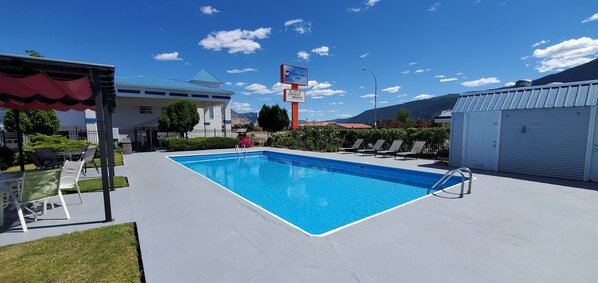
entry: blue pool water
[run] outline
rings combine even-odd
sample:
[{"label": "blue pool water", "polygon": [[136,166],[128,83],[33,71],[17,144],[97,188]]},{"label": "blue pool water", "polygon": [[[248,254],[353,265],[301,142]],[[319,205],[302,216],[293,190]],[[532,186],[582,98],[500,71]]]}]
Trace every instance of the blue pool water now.
[{"label": "blue pool water", "polygon": [[[294,225],[309,234],[320,235],[426,195],[429,187],[435,183],[442,175],[437,174],[327,159],[309,157],[265,151],[248,153],[246,157],[238,157],[234,154],[221,154],[169,157],[174,161],[208,178],[249,201]],[[446,187],[459,183],[459,179],[455,178],[445,184]]]}]

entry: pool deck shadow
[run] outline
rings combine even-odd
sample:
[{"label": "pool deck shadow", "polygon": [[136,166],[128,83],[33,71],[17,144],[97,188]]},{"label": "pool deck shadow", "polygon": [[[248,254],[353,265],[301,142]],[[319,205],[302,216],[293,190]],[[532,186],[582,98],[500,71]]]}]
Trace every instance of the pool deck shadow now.
[{"label": "pool deck shadow", "polygon": [[[174,153],[158,152],[126,155],[124,173],[129,179],[130,187],[111,193],[115,223],[136,221],[146,279],[150,282],[382,282],[412,281],[427,282],[591,282],[598,278],[598,194],[596,184],[521,175],[476,171],[471,194],[458,199],[458,186],[398,208],[324,237],[310,237],[221,188],[205,178],[167,159],[169,155],[201,154],[233,151],[227,150]],[[449,170],[446,166],[430,166],[431,160],[399,160],[349,154],[308,152],[267,148],[257,148],[266,150],[439,173]],[[72,205],[72,223],[102,220],[101,194],[85,196],[85,206]],[[91,224],[33,229],[26,233],[7,232],[0,234],[0,245],[6,245],[20,236],[20,241],[30,240],[43,231],[62,232],[105,225]],[[67,220],[41,220],[30,225],[51,226]],[[47,217],[58,218],[64,215],[61,209],[54,209]],[[70,195],[67,201],[75,201],[76,195]],[[91,217],[84,216],[83,210],[89,210]]]}]

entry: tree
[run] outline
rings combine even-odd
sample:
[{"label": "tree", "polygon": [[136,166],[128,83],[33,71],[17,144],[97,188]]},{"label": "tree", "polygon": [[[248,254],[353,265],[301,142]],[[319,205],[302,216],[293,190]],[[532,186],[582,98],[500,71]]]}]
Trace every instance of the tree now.
[{"label": "tree", "polygon": [[12,109],[7,109],[5,112],[4,124],[7,131],[16,131],[16,123],[15,119],[18,112],[19,113],[20,123],[22,133],[27,134],[32,134],[37,133],[47,135],[54,135],[60,126],[60,122],[54,111],[50,110],[45,111],[43,110],[37,110],[19,111]]},{"label": "tree", "polygon": [[183,99],[170,103],[165,113],[163,113],[159,116],[158,123],[158,127],[160,131],[171,132],[178,132],[180,137],[185,137],[186,133],[193,130],[194,126],[198,124],[200,119],[199,114],[197,111],[197,107],[193,101],[187,99]]},{"label": "tree", "polygon": [[34,50],[25,50],[25,51],[29,56],[34,57],[43,58],[44,56],[38,52]]},{"label": "tree", "polygon": [[259,113],[258,120],[258,124],[263,128],[267,130],[272,132],[276,132],[288,127],[290,121],[287,110],[283,108],[280,108],[278,104],[271,106],[263,105]]},{"label": "tree", "polygon": [[411,127],[413,123],[413,119],[411,117],[408,109],[402,108],[395,114],[394,118],[398,124],[399,128],[406,128]]}]

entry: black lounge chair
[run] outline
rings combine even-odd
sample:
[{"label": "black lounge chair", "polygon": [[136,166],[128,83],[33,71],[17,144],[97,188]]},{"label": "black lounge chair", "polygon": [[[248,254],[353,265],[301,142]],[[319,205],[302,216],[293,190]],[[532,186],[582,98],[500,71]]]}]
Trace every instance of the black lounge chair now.
[{"label": "black lounge chair", "polygon": [[86,174],[86,168],[88,163],[93,163],[94,168],[96,169],[97,173],[99,173],[99,170],[96,163],[95,162],[94,157],[95,159],[95,154],[97,150],[97,146],[89,146],[81,158],[80,161],[82,161],[86,164],[83,166],[84,174],[85,176]]},{"label": "black lounge chair", "polygon": [[36,149],[36,153],[39,158],[43,163],[48,165],[51,167],[57,166],[61,166],[62,162],[57,159],[56,156],[51,149],[47,148],[39,148],[41,149]]},{"label": "black lounge chair", "polygon": [[383,139],[379,139],[374,145],[372,148],[366,149],[360,149],[355,153],[361,153],[364,155],[370,154],[374,154],[381,149],[385,142],[385,140]]},{"label": "black lounge chair", "polygon": [[389,155],[395,155],[398,151],[400,148],[403,142],[402,140],[395,140],[393,142],[388,150],[380,150],[375,152],[374,156],[380,155],[384,156]]},{"label": "black lounge chair", "polygon": [[356,152],[359,148],[363,142],[365,140],[363,139],[357,139],[353,145],[352,147],[346,148],[339,148],[339,152]]},{"label": "black lounge chair", "polygon": [[56,167],[61,165],[61,163],[56,161],[57,162],[54,162],[50,159],[41,159],[36,153],[32,152],[24,152],[33,163],[36,167],[36,169],[44,169]]},{"label": "black lounge chair", "polygon": [[417,156],[417,154],[420,154],[426,142],[424,141],[416,141],[411,150],[407,152],[397,152],[395,155],[395,160],[397,156],[402,156],[404,160],[405,158],[411,156]]}]

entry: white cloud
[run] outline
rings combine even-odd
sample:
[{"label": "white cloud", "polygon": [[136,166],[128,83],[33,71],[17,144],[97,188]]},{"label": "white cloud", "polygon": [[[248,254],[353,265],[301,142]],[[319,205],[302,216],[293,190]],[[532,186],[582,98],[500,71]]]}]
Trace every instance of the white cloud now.
[{"label": "white cloud", "polygon": [[253,93],[260,94],[269,94],[273,93],[273,91],[269,89],[264,85],[258,83],[254,83],[250,85],[244,88],[253,92]]},{"label": "white cloud", "polygon": [[582,37],[577,39],[570,39],[543,49],[536,49],[533,53],[533,57],[538,58],[542,58],[539,65],[535,69],[542,73],[544,72],[561,70],[583,64],[593,60],[598,52],[598,39],[593,39],[589,37]]},{"label": "white cloud", "polygon": [[400,89],[402,87],[398,86],[392,86],[394,87],[389,87],[381,90],[383,91],[391,93],[397,93]]},{"label": "white cloud", "polygon": [[311,50],[312,53],[315,53],[321,56],[328,56],[329,54],[329,47],[325,46],[320,46],[322,47],[318,47]]},{"label": "white cloud", "polygon": [[238,111],[250,111],[252,110],[249,103],[232,102],[231,107],[233,110]]},{"label": "white cloud", "polygon": [[246,83],[242,82],[237,82],[235,85],[235,86],[242,87],[246,85]]},{"label": "white cloud", "polygon": [[342,105],[345,103],[343,102],[333,102],[329,104],[333,105]]},{"label": "white cloud", "polygon": [[445,75],[436,75],[435,78],[445,78]]},{"label": "white cloud", "polygon": [[279,82],[276,82],[272,87],[272,93],[282,94],[284,90],[285,89],[289,89],[292,87],[288,84],[283,84]]},{"label": "white cloud", "polygon": [[381,1],[382,0],[368,0],[366,3],[366,4],[368,7],[372,7],[377,3]]},{"label": "white cloud", "polygon": [[311,96],[311,99],[322,99],[325,97],[323,96]]},{"label": "white cloud", "polygon": [[357,7],[359,8],[348,8],[347,11],[357,13],[361,12],[361,8]]},{"label": "white cloud", "polygon": [[258,69],[250,68],[244,68],[242,69],[237,69],[227,70],[227,73],[236,74],[241,73],[252,72],[256,72],[257,70]]},{"label": "white cloud", "polygon": [[162,53],[155,56],[152,58],[158,61],[174,61],[183,60],[183,59],[178,57],[179,55],[179,53],[175,51],[176,52],[168,53]]},{"label": "white cloud", "polygon": [[516,85],[516,83],[514,82],[508,82],[503,86],[507,87],[511,87]]},{"label": "white cloud", "polygon": [[227,82],[229,81],[225,82],[225,85],[230,86],[232,85],[232,82]]},{"label": "white cloud", "polygon": [[370,53],[371,52],[367,52],[365,53],[361,55],[360,54],[360,58],[364,58],[367,57]]},{"label": "white cloud", "polygon": [[300,19],[289,20],[284,23],[285,28],[286,27],[291,26],[295,24],[302,23],[303,21],[303,19],[299,18]]},{"label": "white cloud", "polygon": [[435,96],[429,94],[421,94],[413,98],[413,100],[423,100],[430,99]]},{"label": "white cloud", "polygon": [[411,72],[408,70],[404,71],[403,70],[402,74],[408,74]]},{"label": "white cloud", "polygon": [[368,94],[360,96],[362,98],[372,98],[376,95],[372,93],[371,93],[369,94]]},{"label": "white cloud", "polygon": [[[312,81],[314,80],[310,81],[311,82],[315,82],[312,85],[312,90],[325,89],[329,88],[333,85],[332,84],[327,82],[319,83],[316,81]],[[309,82],[308,83],[309,86]]]},{"label": "white cloud", "polygon": [[216,51],[222,50],[223,48],[227,49],[230,54],[241,52],[245,54],[250,54],[261,48],[261,45],[254,40],[267,38],[271,31],[271,28],[259,28],[253,31],[236,29],[231,31],[223,31],[213,32],[200,41],[198,44],[206,49],[212,49]]},{"label": "white cloud", "polygon": [[596,13],[594,14],[588,18],[585,19],[581,22],[584,23],[585,23],[593,21],[598,20],[598,13]]},{"label": "white cloud", "polygon": [[529,56],[524,56],[519,59],[523,60],[524,60],[524,61],[529,59],[531,57]]},{"label": "white cloud", "polygon": [[350,114],[338,114],[337,117],[344,118],[348,118],[354,116]]},{"label": "white cloud", "polygon": [[530,47],[533,47],[534,48],[539,46],[542,45],[546,44],[550,42],[550,40],[542,40],[540,41],[535,43]]},{"label": "white cloud", "polygon": [[442,4],[437,2],[431,6],[430,7],[428,10],[430,12],[436,12],[437,10],[441,5]]},{"label": "white cloud", "polygon": [[377,104],[386,104],[389,102],[387,101],[378,101]]},{"label": "white cloud", "polygon": [[298,58],[302,60],[306,60],[305,61],[309,60],[310,54],[305,51],[302,50],[297,53]]},{"label": "white cloud", "polygon": [[407,65],[415,65],[418,63],[416,62],[411,62]]},{"label": "white cloud", "polygon": [[220,11],[215,8],[214,8],[210,6],[204,6],[200,8],[200,11],[204,14],[211,15],[220,12]]},{"label": "white cloud", "polygon": [[498,78],[494,77],[489,77],[491,78],[481,78],[477,80],[467,81],[460,84],[467,87],[476,87],[485,85],[489,84],[500,83],[500,81]]},{"label": "white cloud", "polygon": [[459,72],[454,75],[459,76],[460,76],[464,74],[465,73]]},{"label": "white cloud", "polygon": [[295,31],[300,34],[303,34],[310,33],[312,24],[308,21],[305,21],[301,18],[297,18],[299,19],[289,20],[284,23],[285,29],[285,30],[289,27],[290,27]]},{"label": "white cloud", "polygon": [[425,71],[423,69],[419,69],[414,72],[415,73],[422,73]]},{"label": "white cloud", "polygon": [[498,4],[499,7],[504,6],[508,3],[505,2],[501,2],[503,3]]},{"label": "white cloud", "polygon": [[456,78],[444,78],[440,80],[441,83],[455,81],[459,80]]}]

